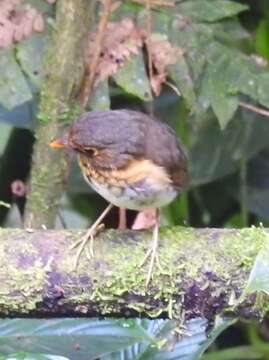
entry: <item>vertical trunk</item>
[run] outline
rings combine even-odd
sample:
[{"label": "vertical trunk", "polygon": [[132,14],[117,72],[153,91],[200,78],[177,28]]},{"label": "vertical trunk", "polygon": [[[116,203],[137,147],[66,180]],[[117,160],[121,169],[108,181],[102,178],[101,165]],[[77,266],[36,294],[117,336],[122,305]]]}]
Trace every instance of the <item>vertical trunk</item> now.
[{"label": "vertical trunk", "polygon": [[43,224],[49,228],[53,227],[57,213],[59,201],[63,190],[67,169],[67,162],[64,152],[51,150],[48,145],[52,138],[60,134],[63,130],[64,124],[71,122],[80,109],[76,98],[84,70],[83,54],[87,41],[94,2],[87,0],[57,0],[56,19],[51,41],[45,60],[44,66],[46,75],[41,93],[40,108],[38,117],[39,123],[36,133],[36,142],[34,148],[30,190],[26,207],[25,222],[26,227],[40,228]]}]

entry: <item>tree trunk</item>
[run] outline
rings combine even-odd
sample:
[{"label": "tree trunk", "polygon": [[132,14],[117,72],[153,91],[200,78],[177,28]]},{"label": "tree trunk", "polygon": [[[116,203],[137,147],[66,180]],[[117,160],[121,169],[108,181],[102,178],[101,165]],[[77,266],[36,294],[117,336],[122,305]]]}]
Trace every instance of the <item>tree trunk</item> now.
[{"label": "tree trunk", "polygon": [[95,258],[89,259],[83,252],[76,271],[72,268],[76,250],[70,250],[70,245],[82,236],[82,232],[65,230],[61,231],[45,230],[32,231],[4,229],[0,230],[0,251],[1,261],[0,284],[0,316],[25,316],[29,317],[42,316],[125,316],[169,317],[184,321],[193,317],[204,316],[209,319],[224,312],[235,312],[243,317],[255,316],[267,306],[260,295],[258,303],[255,295],[244,296],[244,301],[239,304],[238,300],[246,286],[249,275],[257,255],[262,249],[265,257],[269,258],[268,239],[265,229],[198,229],[176,227],[160,229],[159,266],[155,265],[153,278],[148,288],[145,287],[148,263],[141,268],[139,264],[150,244],[151,232],[109,230],[100,234],[94,241]]},{"label": "tree trunk", "polygon": [[36,143],[34,149],[33,162],[31,178],[30,191],[26,208],[25,227],[40,228],[43,224],[48,228],[53,227],[58,209],[59,202],[67,175],[68,165],[64,152],[51,150],[48,146],[51,140],[62,133],[64,125],[72,122],[81,110],[76,99],[84,71],[83,57],[90,27],[90,19],[92,15],[93,1],[83,0],[57,0],[56,20],[51,42],[45,60],[45,77],[41,95],[40,111],[38,116],[39,124],[36,134]]}]

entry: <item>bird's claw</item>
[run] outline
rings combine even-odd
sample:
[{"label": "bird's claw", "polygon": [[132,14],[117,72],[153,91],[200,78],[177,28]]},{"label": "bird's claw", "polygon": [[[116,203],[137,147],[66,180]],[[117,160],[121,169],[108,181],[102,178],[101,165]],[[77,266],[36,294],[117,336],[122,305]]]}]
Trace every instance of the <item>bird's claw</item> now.
[{"label": "bird's claw", "polygon": [[[94,238],[98,233],[104,229],[104,224],[100,224],[93,228],[90,228],[84,236],[80,239],[70,246],[70,249],[78,248],[74,261],[74,267],[73,265],[74,270],[76,270],[78,265],[79,259],[81,255],[83,250],[85,249],[86,257],[90,260],[94,257],[94,253],[93,246]],[[88,241],[89,241],[89,251],[86,246]]]}]

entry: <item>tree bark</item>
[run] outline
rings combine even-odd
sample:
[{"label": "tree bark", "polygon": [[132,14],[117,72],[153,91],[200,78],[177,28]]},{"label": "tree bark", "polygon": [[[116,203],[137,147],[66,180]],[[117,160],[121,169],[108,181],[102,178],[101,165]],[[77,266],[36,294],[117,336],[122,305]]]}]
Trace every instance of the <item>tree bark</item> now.
[{"label": "tree bark", "polygon": [[244,301],[239,303],[238,300],[246,286],[249,275],[258,253],[265,251],[265,256],[269,257],[268,237],[264,229],[254,228],[238,230],[232,229],[198,229],[175,227],[161,229],[159,252],[159,266],[155,265],[153,278],[148,288],[145,287],[148,263],[141,268],[139,264],[151,242],[151,232],[109,230],[102,233],[94,240],[94,258],[90,259],[83,252],[76,270],[72,268],[76,250],[70,250],[70,245],[83,235],[83,231],[68,231],[39,230],[33,231],[4,229],[0,230],[0,255],[1,259],[0,282],[0,316],[25,316],[29,317],[44,316],[48,317],[63,316],[125,316],[168,317],[184,321],[201,315],[211,320],[218,313],[233,312],[243,317],[257,316],[266,306],[264,299],[253,295],[244,296]]},{"label": "tree bark", "polygon": [[84,71],[83,57],[88,37],[92,13],[93,1],[85,0],[57,0],[56,19],[50,46],[47,53],[44,66],[46,74],[41,92],[40,109],[38,117],[39,123],[36,133],[36,143],[34,149],[33,162],[30,187],[30,191],[26,208],[25,227],[40,228],[44,225],[48,228],[53,227],[58,209],[58,205],[63,189],[68,168],[67,161],[64,152],[51,150],[48,146],[51,140],[63,132],[63,127],[74,119],[81,110],[76,99]]}]

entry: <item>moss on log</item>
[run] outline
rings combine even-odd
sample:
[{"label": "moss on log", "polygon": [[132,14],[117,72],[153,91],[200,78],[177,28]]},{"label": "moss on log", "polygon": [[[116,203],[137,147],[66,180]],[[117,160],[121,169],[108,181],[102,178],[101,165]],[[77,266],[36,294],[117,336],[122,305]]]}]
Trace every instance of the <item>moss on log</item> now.
[{"label": "moss on log", "polygon": [[197,229],[176,227],[161,229],[161,237],[159,251],[160,266],[155,266],[153,278],[148,288],[144,287],[148,264],[140,268],[139,264],[151,240],[151,232],[127,231],[121,232],[114,230],[105,231],[96,238],[94,243],[95,257],[89,260],[84,252],[77,268],[74,272],[73,265],[75,251],[70,249],[70,245],[83,235],[83,231],[69,231],[37,230],[33,231],[2,229],[0,233],[0,258],[1,263],[0,282],[0,316],[97,316],[125,316],[168,317],[181,320],[202,316],[212,319],[215,315],[233,311],[244,317],[255,316],[267,305],[260,301],[258,306],[255,296],[251,296],[238,306],[237,300],[245,287],[251,269],[258,253],[268,242],[265,230],[253,228],[240,230],[216,229]]}]

